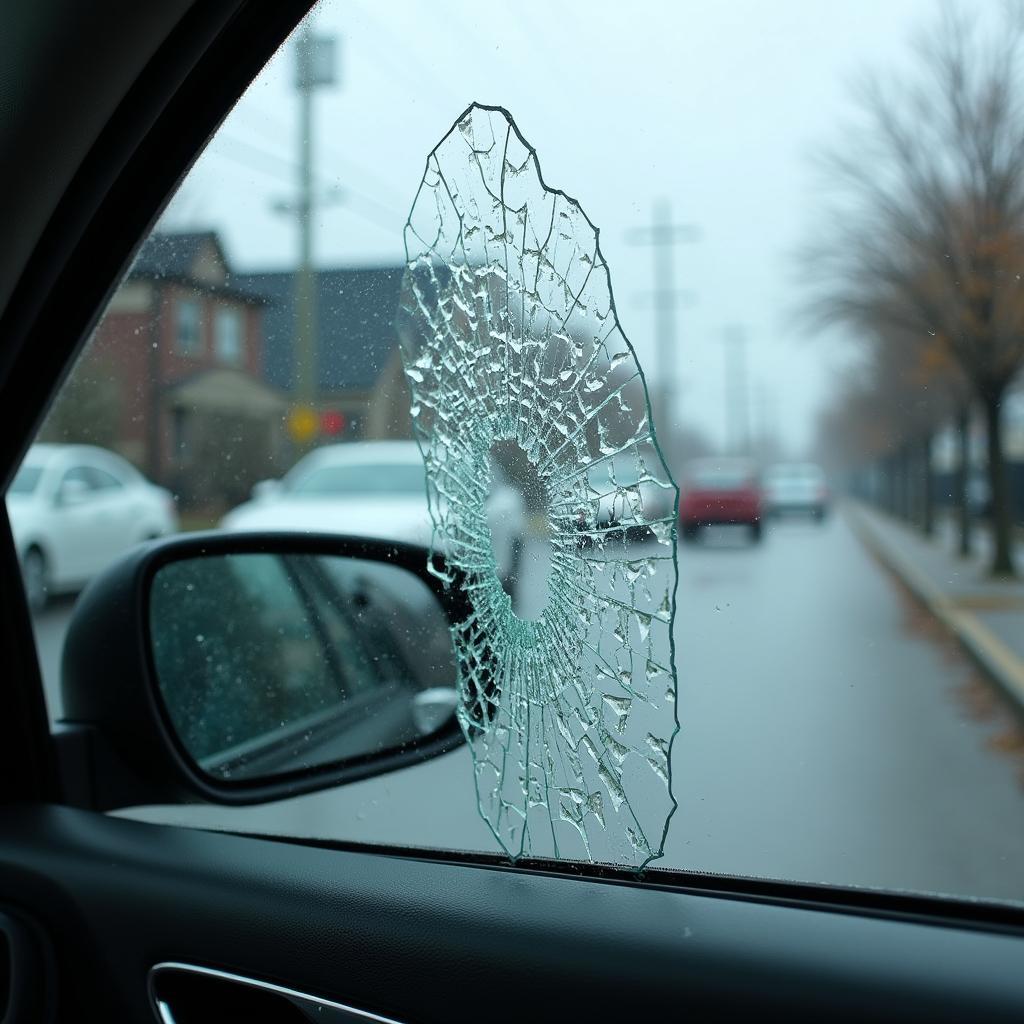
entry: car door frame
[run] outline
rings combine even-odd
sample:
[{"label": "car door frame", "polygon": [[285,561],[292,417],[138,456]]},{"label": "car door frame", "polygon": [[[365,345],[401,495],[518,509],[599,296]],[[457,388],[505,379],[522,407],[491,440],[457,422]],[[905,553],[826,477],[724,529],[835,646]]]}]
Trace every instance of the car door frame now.
[{"label": "car door frame", "polygon": [[[6,489],[50,405],[148,229],[206,141],[290,31],[313,5],[312,0],[276,0],[272,5],[249,0],[167,0],[155,5],[115,0],[91,6],[92,20],[64,39],[43,20],[47,14],[75,22],[76,0],[53,0],[7,12],[8,30],[0,39],[0,56],[13,79],[32,81],[38,76],[23,64],[49,52],[67,80],[78,78],[76,104],[92,116],[68,120],[66,98],[58,88],[44,89],[38,116],[17,124],[0,140],[0,165],[44,161],[50,173],[37,210],[27,211],[14,195],[0,197],[0,214],[10,226],[6,244],[22,258],[8,275],[16,282],[0,300],[0,482]],[[0,637],[8,656],[3,667],[10,714],[0,716],[0,800],[59,798],[54,753],[28,611],[21,594],[3,592]],[[0,517],[0,570],[12,581],[20,573],[5,506]],[[95,61],[110,36],[119,28],[122,52],[134,55],[121,64]],[[61,124],[60,142],[54,140],[53,124]]]},{"label": "car door frame", "polygon": [[[486,998],[489,1020],[516,1019],[523,1008],[515,990],[541,1001],[538,1019],[549,1019],[562,1001],[618,1012],[686,1007],[710,1020],[744,1005],[855,1019],[869,1006],[892,1018],[950,1019],[968,1005],[1007,1018],[1024,1007],[1024,979],[1011,972],[1024,953],[1024,911],[1017,907],[677,872],[637,879],[614,870],[547,862],[510,864],[492,856],[250,837],[126,821],[63,805],[28,610],[17,585],[0,588],[0,640],[6,651],[0,735],[0,902],[37,918],[50,933],[68,991],[95,1011],[146,1011],[145,974],[157,961],[189,959],[356,1001],[364,1008],[418,1020],[469,1019]],[[146,5],[110,0],[106,8],[138,21],[138,36],[148,41],[128,82],[103,80],[90,100],[99,112],[88,147],[51,167],[59,191],[0,315],[0,469],[6,487],[58,386],[158,210],[210,134],[310,3],[214,0]],[[7,580],[19,579],[6,510],[0,516],[0,562]],[[495,1000],[494,976],[509,982],[509,992]]]}]

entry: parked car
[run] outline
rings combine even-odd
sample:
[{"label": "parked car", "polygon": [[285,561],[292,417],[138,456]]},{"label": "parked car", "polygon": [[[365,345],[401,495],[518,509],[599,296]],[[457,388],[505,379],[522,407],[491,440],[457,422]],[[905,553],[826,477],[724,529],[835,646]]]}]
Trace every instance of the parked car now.
[{"label": "parked car", "polygon": [[684,470],[680,499],[680,521],[682,538],[686,541],[695,541],[704,527],[714,525],[744,525],[748,527],[751,539],[755,543],[761,541],[763,530],[763,496],[756,469],[750,461],[739,459],[712,459],[693,461]]},{"label": "parked car", "polygon": [[[419,447],[414,441],[382,441],[335,444],[320,447],[301,459],[281,481],[264,481],[255,486],[252,499],[226,514],[219,525],[226,530],[294,530],[308,532],[329,532],[428,545],[432,542],[433,531],[427,500],[425,469]],[[502,478],[492,489],[487,509],[496,563],[503,579],[513,573],[522,547],[525,528],[522,499],[519,493]]]},{"label": "parked car", "polygon": [[31,446],[7,493],[7,506],[29,602],[33,609],[42,609],[51,595],[78,590],[112,561],[139,542],[164,536],[178,530],[178,520],[172,493],[151,483],[123,458],[105,449],[86,445],[38,444]]},{"label": "parked car", "polygon": [[765,501],[768,513],[775,516],[791,513],[809,515],[819,521],[823,521],[828,512],[830,497],[826,476],[821,467],[812,463],[780,463],[772,466],[766,473],[764,480]]}]

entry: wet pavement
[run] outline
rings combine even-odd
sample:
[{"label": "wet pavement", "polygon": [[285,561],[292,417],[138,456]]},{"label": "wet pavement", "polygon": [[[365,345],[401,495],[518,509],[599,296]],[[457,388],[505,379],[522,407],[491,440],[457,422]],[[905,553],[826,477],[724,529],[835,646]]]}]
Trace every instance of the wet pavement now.
[{"label": "wet pavement", "polygon": [[677,629],[681,709],[684,725],[675,763],[680,809],[665,858],[670,864],[709,870],[894,888],[1024,899],[1024,767],[1017,753],[1017,721],[994,693],[983,714],[967,695],[973,690],[992,692],[955,645],[896,579],[871,558],[841,517],[820,526],[793,521],[775,526],[762,550],[700,549],[688,554],[682,575]]},{"label": "wet pavement", "polygon": [[[672,753],[678,806],[660,866],[841,884],[1024,900],[1024,738],[1008,705],[908,591],[860,542],[841,515],[820,526],[797,520],[774,524],[760,546],[724,529],[680,550],[680,587],[676,634],[681,730]],[[476,813],[469,752],[462,748],[424,765],[341,789],[256,808],[150,808],[128,813],[154,820],[412,846],[495,850],[494,840]],[[37,624],[50,694],[69,604],[45,612]]]},{"label": "wet pavement", "polygon": [[[1024,604],[1024,580],[993,577],[989,571],[989,536],[980,526],[974,529],[974,557],[958,557],[952,522],[941,523],[930,538],[899,520],[863,503],[850,504],[851,522],[861,539],[886,563],[945,626],[1024,715]],[[1019,544],[1016,554],[1024,572]]]}]

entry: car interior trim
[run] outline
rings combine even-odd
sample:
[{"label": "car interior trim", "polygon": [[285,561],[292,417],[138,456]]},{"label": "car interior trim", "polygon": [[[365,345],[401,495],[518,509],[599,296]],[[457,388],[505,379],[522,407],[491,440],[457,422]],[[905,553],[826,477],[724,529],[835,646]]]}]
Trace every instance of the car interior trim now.
[{"label": "car interior trim", "polygon": [[[509,870],[468,870],[461,864],[325,850],[279,841],[139,822],[54,805],[0,808],[0,898],[30,901],[33,915],[57,942],[58,963],[75,970],[80,989],[113,1019],[133,1019],[120,1011],[131,1005],[152,1014],[145,977],[156,962],[189,962],[267,980],[400,1019],[429,1020],[485,1018],[494,1024],[530,1016],[554,1020],[554,1007],[600,1007],[603,1016],[691,1012],[703,1020],[731,1020],[753,1008],[802,1020],[1018,1020],[1024,994],[1017,936],[698,894]],[[123,965],[114,982],[100,962],[112,956]]]},{"label": "car interior trim", "polygon": [[[180,1012],[176,1011],[175,994],[167,991],[168,987],[176,990],[177,996],[193,1000],[203,1012],[209,1009],[210,990],[222,986],[230,988],[240,986],[267,997],[266,1013],[273,1014],[274,1005],[283,1000],[305,1014],[316,1014],[316,1019],[332,1024],[357,1024],[364,1021],[373,1024],[401,1024],[397,1020],[283,986],[221,970],[177,962],[161,962],[152,968],[149,975],[149,989],[155,1012],[164,1024],[183,1024]],[[229,991],[225,996],[225,1002],[230,1006],[233,994]],[[255,1007],[261,1006],[258,1001],[249,1000]]]}]

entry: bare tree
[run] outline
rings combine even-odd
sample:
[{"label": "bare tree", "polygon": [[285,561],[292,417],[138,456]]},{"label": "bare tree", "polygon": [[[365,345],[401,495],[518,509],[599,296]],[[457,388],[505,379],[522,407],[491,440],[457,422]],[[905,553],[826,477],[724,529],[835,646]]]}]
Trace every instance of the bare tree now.
[{"label": "bare tree", "polygon": [[999,415],[1007,387],[1024,362],[1024,111],[1020,61],[1024,25],[1019,2],[1007,3],[986,26],[980,11],[971,20],[947,6],[937,27],[918,44],[912,72],[899,80],[868,79],[858,93],[861,120],[824,159],[834,190],[821,240],[809,248],[807,268],[816,287],[812,311],[821,319],[844,322],[887,338],[892,343],[929,347],[953,365],[985,412],[994,538],[992,572],[1013,574],[1011,521]]},{"label": "bare tree", "polygon": [[942,390],[935,387],[931,369],[919,361],[920,349],[881,334],[870,339],[867,357],[855,371],[847,372],[842,390],[821,417],[818,424],[820,456],[833,470],[848,474],[867,465],[874,467],[873,497],[894,513],[916,523],[926,532],[932,532],[934,499],[931,468],[932,440],[948,406],[942,402]]}]

